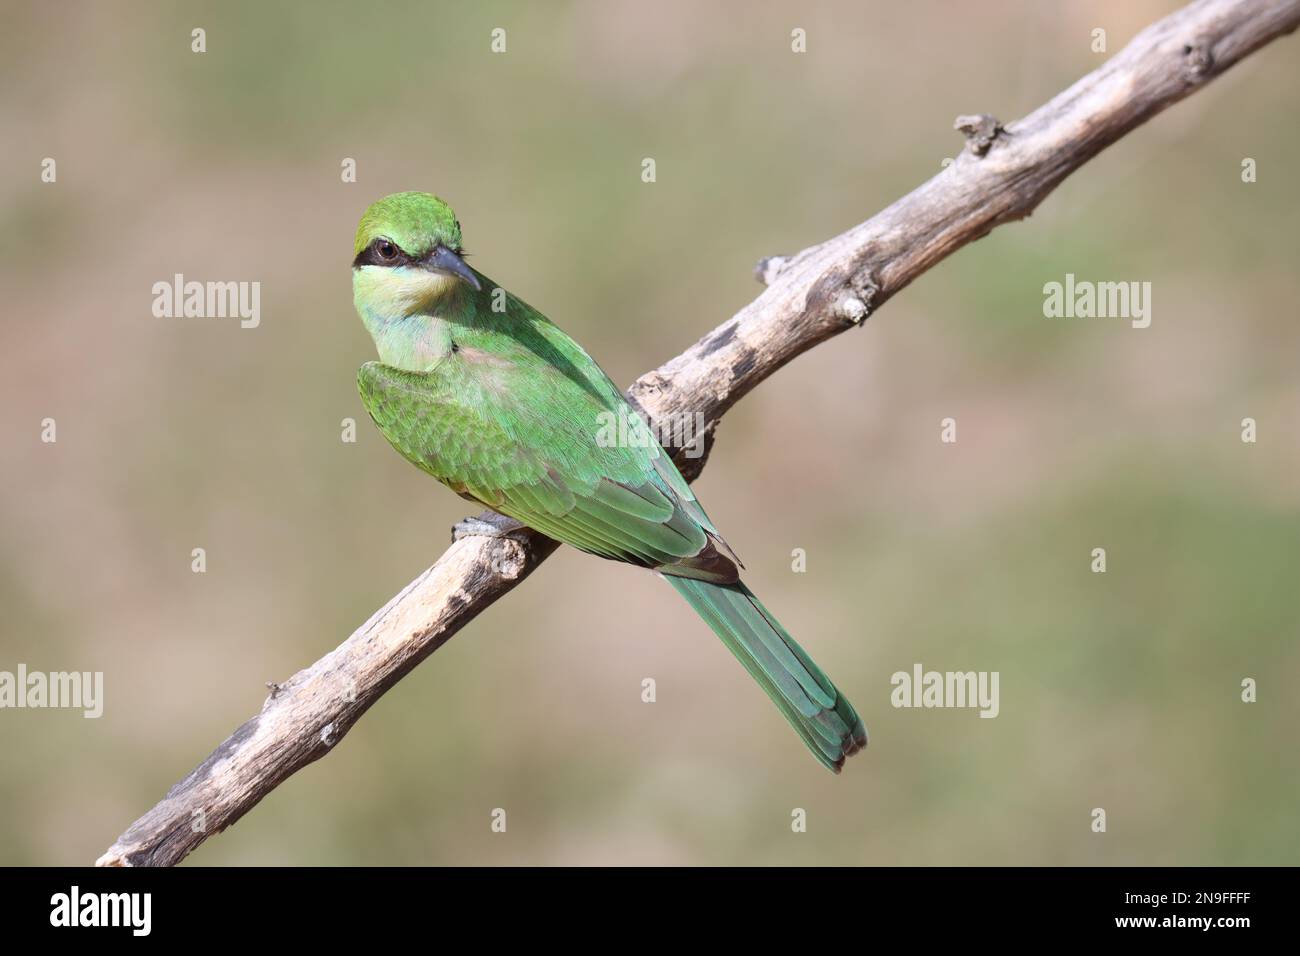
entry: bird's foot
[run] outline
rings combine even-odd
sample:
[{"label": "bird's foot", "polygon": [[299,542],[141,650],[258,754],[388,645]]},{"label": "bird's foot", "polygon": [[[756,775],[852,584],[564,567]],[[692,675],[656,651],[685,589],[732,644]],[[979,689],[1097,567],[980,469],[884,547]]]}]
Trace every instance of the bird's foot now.
[{"label": "bird's foot", "polygon": [[500,538],[508,538],[516,535],[526,527],[516,520],[492,511],[486,511],[478,515],[467,517],[452,526],[452,541],[454,542],[470,536]]}]

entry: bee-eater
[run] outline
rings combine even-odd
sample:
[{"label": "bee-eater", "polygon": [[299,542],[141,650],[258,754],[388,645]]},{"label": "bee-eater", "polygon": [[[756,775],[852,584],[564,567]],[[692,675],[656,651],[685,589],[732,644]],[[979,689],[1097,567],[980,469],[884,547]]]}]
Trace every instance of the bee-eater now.
[{"label": "bee-eater", "polygon": [[[819,761],[834,772],[867,742],[865,727],[850,703],[739,578],[738,562],[664,449],[626,403],[624,396],[586,351],[547,318],[465,263],[459,222],[449,205],[428,193],[404,192],[383,198],[366,209],[356,233],[353,264],[354,304],[382,360],[364,364],[358,372],[359,395],[379,430],[402,456],[461,495],[585,552],[660,572],[702,617],[770,697]],[[609,440],[611,420],[636,422],[641,438],[619,442]]]}]

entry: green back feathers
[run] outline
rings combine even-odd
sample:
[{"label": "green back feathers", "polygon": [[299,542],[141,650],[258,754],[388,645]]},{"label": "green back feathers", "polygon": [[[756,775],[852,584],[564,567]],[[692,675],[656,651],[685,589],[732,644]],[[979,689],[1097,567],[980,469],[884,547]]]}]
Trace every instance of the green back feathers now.
[{"label": "green back feathers", "polygon": [[422,192],[403,192],[390,195],[373,203],[365,212],[357,229],[353,254],[357,255],[375,239],[381,236],[391,240],[412,257],[418,258],[440,243],[452,250],[460,250],[462,242],[460,225],[451,207],[438,197]]}]

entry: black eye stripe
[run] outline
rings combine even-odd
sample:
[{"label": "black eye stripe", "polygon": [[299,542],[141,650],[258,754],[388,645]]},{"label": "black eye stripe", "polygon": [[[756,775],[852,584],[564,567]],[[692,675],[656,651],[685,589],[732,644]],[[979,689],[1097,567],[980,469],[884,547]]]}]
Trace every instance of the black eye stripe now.
[{"label": "black eye stripe", "polygon": [[[374,265],[384,267],[394,267],[400,265],[409,264],[412,260],[397,244],[386,238],[381,237],[374,240],[361,251],[354,259],[353,267],[356,268],[367,265]],[[380,248],[390,246],[396,251],[396,256],[386,258],[380,254]]]},{"label": "black eye stripe", "polygon": [[[354,258],[353,268],[370,265],[389,268],[401,265],[411,265],[426,262],[436,254],[440,248],[445,248],[441,244],[432,248],[419,259],[410,256],[395,243],[384,237],[378,237],[368,245]],[[380,250],[390,245],[396,253],[395,257],[381,255]],[[463,258],[469,255],[462,249],[453,249],[454,253]]]}]

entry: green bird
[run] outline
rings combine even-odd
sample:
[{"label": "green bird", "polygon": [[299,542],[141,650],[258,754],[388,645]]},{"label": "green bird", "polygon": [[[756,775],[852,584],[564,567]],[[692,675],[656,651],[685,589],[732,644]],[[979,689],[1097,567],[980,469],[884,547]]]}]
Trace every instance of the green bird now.
[{"label": "green bird", "polygon": [[[867,743],[866,729],[852,705],[739,578],[738,562],[670,458],[626,402],[619,389],[581,346],[540,313],[465,263],[460,224],[448,204],[425,192],[404,192],[381,199],[366,210],[356,231],[353,268],[354,304],[382,360],[364,364],[357,375],[361,399],[379,430],[402,456],[461,495],[582,551],[660,572],[707,623],[765,691],[819,761],[833,772]],[[609,441],[611,421],[634,423],[637,440]]]}]

